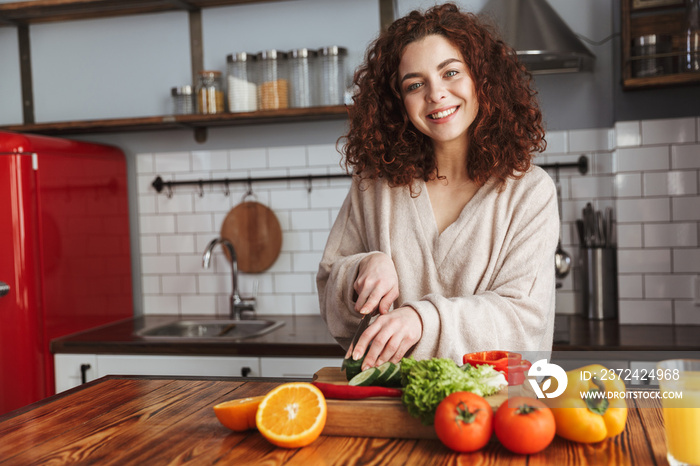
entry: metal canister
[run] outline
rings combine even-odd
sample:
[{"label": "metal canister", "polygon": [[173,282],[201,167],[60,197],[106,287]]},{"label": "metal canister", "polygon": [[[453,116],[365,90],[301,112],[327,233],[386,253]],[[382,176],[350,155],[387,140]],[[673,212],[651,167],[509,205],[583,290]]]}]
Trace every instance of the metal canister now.
[{"label": "metal canister", "polygon": [[649,34],[636,37],[633,39],[632,50],[632,57],[639,57],[632,60],[632,74],[636,77],[648,77],[665,75],[672,72],[672,60],[670,56],[671,48],[671,37],[667,35]]},{"label": "metal canister", "polygon": [[256,55],[258,71],[257,73],[258,97],[258,107],[260,110],[283,109],[289,107],[289,99],[288,95],[289,89],[286,66],[287,54],[273,49],[260,52]]},{"label": "metal canister", "polygon": [[319,83],[320,105],[342,105],[344,101],[345,90],[346,86],[345,59],[347,55],[347,49],[342,47],[334,46],[330,46],[319,49],[318,53],[319,57]]},{"label": "metal canister", "polygon": [[176,87],[171,88],[172,106],[172,113],[176,115],[190,114],[194,114],[194,108],[193,91],[192,86],[188,85]]},{"label": "metal canister", "polygon": [[304,107],[310,107],[316,104],[316,100],[313,95],[316,87],[313,79],[314,75],[313,71],[317,55],[316,51],[305,48],[291,50],[288,54],[289,68],[289,82],[290,86],[289,90],[290,106],[295,108]]},{"label": "metal canister", "polygon": [[227,75],[228,97],[228,106],[229,112],[251,112],[257,110],[257,88],[254,77],[255,56],[244,52],[239,52],[227,55]]}]

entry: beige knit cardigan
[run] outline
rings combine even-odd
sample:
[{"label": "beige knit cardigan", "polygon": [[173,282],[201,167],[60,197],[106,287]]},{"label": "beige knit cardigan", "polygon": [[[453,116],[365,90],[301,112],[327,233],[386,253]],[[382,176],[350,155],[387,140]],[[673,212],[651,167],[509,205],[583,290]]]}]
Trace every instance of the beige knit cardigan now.
[{"label": "beige knit cardigan", "polygon": [[559,221],[555,187],[550,175],[534,165],[522,178],[507,180],[502,187],[491,180],[482,186],[464,208],[457,220],[439,234],[425,182],[418,182],[419,196],[411,197],[408,187],[390,187],[384,179],[359,181],[355,179],[330,233],[317,276],[321,314],[334,338],[347,347],[361,317],[354,309],[353,286],[361,259],[376,251],[384,252],[392,258],[398,275],[400,295],[393,307],[411,306],[419,313],[423,327],[422,337],[409,354],[418,359],[437,357],[451,358],[461,364],[463,354],[476,351],[497,350],[550,352],[552,347],[555,304],[555,281],[554,256],[559,234]]}]

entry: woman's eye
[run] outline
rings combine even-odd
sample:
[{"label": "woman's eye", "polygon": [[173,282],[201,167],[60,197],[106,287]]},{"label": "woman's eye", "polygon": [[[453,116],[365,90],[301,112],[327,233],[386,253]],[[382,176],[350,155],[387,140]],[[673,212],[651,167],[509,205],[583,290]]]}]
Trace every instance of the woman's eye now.
[{"label": "woman's eye", "polygon": [[451,70],[445,73],[445,77],[450,77],[454,76],[459,73],[455,70]]},{"label": "woman's eye", "polygon": [[420,83],[412,83],[406,87],[406,91],[409,92],[418,89],[422,84]]}]

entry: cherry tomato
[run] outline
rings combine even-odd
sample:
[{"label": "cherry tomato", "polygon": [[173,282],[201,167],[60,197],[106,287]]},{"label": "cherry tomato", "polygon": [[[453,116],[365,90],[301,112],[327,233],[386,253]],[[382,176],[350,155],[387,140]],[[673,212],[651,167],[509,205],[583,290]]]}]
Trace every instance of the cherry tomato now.
[{"label": "cherry tomato", "polygon": [[434,426],[437,435],[444,445],[453,450],[460,452],[472,452],[480,449],[488,443],[493,431],[493,410],[484,398],[474,393],[468,392],[455,392],[442,400],[436,410]]},{"label": "cherry tomato", "polygon": [[494,419],[494,425],[495,433],[502,445],[512,452],[522,454],[529,454],[536,453],[546,448],[552,441],[555,435],[556,429],[555,419],[549,407],[537,399],[525,397],[514,397],[504,402],[497,410]]}]

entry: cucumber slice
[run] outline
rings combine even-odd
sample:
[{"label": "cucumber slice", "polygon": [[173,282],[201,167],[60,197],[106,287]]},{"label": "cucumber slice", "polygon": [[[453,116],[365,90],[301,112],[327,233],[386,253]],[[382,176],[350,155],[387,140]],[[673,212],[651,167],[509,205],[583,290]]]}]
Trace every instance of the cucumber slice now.
[{"label": "cucumber slice", "polygon": [[385,386],[390,377],[395,370],[397,364],[388,361],[377,367],[379,369],[380,373],[376,381],[374,385]]},{"label": "cucumber slice", "polygon": [[373,385],[379,376],[380,371],[377,367],[373,367],[361,372],[353,377],[347,384],[357,386],[368,386]]},{"label": "cucumber slice", "polygon": [[364,358],[364,356],[357,360],[351,358],[353,357],[344,359],[342,364],[341,369],[345,371],[347,381],[350,381],[354,377],[361,372],[361,368]]},{"label": "cucumber slice", "polygon": [[386,381],[385,381],[384,385],[388,387],[401,387],[401,369],[400,364],[396,364],[393,372],[388,376]]}]

